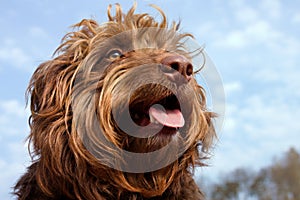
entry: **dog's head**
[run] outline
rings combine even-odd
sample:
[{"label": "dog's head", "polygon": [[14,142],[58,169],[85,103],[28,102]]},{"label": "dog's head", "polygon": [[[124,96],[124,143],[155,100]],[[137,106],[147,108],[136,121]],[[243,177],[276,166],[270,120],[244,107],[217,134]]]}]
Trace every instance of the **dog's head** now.
[{"label": "dog's head", "polygon": [[109,21],[99,26],[94,20],[84,20],[74,26],[75,30],[65,36],[55,58],[40,65],[32,77],[28,91],[31,98],[31,109],[32,113],[30,123],[31,129],[30,140],[33,146],[33,155],[38,157],[44,168],[38,175],[38,183],[49,195],[54,190],[50,184],[48,173],[52,173],[58,179],[67,185],[73,182],[86,182],[87,186],[96,185],[105,182],[128,191],[141,193],[147,197],[155,196],[163,193],[168,186],[184,171],[196,164],[202,165],[202,158],[198,151],[207,152],[215,135],[211,121],[213,114],[206,110],[205,95],[203,88],[198,85],[194,76],[197,70],[193,58],[203,53],[201,49],[190,49],[186,43],[192,35],[178,33],[179,25],[174,23],[169,27],[163,12],[158,8],[163,20],[159,23],[147,14],[134,14],[135,6],[129,10],[127,14],[122,13],[121,7],[117,4],[115,16],[111,15],[111,6],[108,10]]}]

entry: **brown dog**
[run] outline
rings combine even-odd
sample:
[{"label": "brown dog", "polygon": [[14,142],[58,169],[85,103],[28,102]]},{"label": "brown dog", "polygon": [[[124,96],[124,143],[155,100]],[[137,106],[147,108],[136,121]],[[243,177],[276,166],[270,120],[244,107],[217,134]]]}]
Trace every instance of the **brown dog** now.
[{"label": "brown dog", "polygon": [[135,5],[125,15],[117,4],[114,17],[111,13],[111,5],[108,9],[108,22],[101,25],[92,20],[84,20],[74,26],[75,30],[65,36],[63,42],[56,52],[57,56],[52,60],[42,63],[33,74],[28,91],[30,97],[31,111],[30,123],[31,131],[29,138],[33,163],[15,186],[15,193],[20,200],[31,199],[65,199],[79,200],[120,199],[132,200],[145,199],[176,199],[181,200],[204,199],[192,177],[193,168],[197,165],[203,165],[204,154],[208,151],[215,134],[211,123],[212,113],[206,110],[204,89],[198,85],[194,77],[195,67],[192,63],[193,58],[201,53],[201,49],[191,50],[185,44],[191,35],[178,33],[179,25],[174,22],[169,28],[164,14],[160,9],[156,8],[161,14],[163,21],[157,22],[149,14],[135,14]]}]

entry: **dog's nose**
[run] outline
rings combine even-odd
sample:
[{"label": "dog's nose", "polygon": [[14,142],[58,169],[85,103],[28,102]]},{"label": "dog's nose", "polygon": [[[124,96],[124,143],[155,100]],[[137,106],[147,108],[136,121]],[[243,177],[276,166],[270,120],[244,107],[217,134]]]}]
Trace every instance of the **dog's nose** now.
[{"label": "dog's nose", "polygon": [[161,69],[170,80],[176,82],[177,84],[181,84],[184,80],[184,82],[188,82],[191,78],[193,73],[193,66],[184,56],[178,55],[172,55],[165,57],[161,62],[162,66]]}]

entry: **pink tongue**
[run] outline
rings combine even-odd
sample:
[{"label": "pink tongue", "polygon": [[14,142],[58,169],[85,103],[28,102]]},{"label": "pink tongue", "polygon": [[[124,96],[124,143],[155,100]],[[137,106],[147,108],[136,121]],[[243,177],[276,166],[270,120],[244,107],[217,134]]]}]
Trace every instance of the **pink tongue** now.
[{"label": "pink tongue", "polygon": [[176,109],[172,110],[165,110],[157,108],[156,109],[153,105],[149,110],[149,115],[150,115],[156,119],[162,125],[174,128],[178,128],[183,127],[185,123],[184,118],[180,110]]}]

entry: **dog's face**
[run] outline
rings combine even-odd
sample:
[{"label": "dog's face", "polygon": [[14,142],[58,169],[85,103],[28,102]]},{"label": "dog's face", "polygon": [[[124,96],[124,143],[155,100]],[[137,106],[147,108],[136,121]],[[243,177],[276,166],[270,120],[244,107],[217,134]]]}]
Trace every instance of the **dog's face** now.
[{"label": "dog's face", "polygon": [[72,157],[76,163],[89,163],[94,174],[105,177],[98,169],[106,169],[106,177],[111,172],[115,182],[128,190],[144,193],[145,196],[154,196],[163,192],[171,183],[177,172],[195,164],[200,161],[198,150],[200,144],[203,150],[207,150],[214,135],[211,125],[212,114],[206,110],[204,89],[197,84],[194,76],[197,68],[193,62],[194,57],[201,54],[201,49],[191,50],[185,43],[192,35],[178,33],[178,25],[174,24],[171,28],[167,28],[167,23],[163,14],[163,21],[158,23],[148,15],[135,15],[133,7],[124,17],[119,10],[114,17],[109,13],[109,22],[100,26],[93,21],[85,20],[75,26],[80,29],[66,36],[65,41],[59,49],[60,55],[53,60],[42,64],[34,74],[30,86],[32,115],[32,132],[30,137],[33,142],[35,152],[43,159],[48,156],[52,162],[64,162],[56,157]]}]

